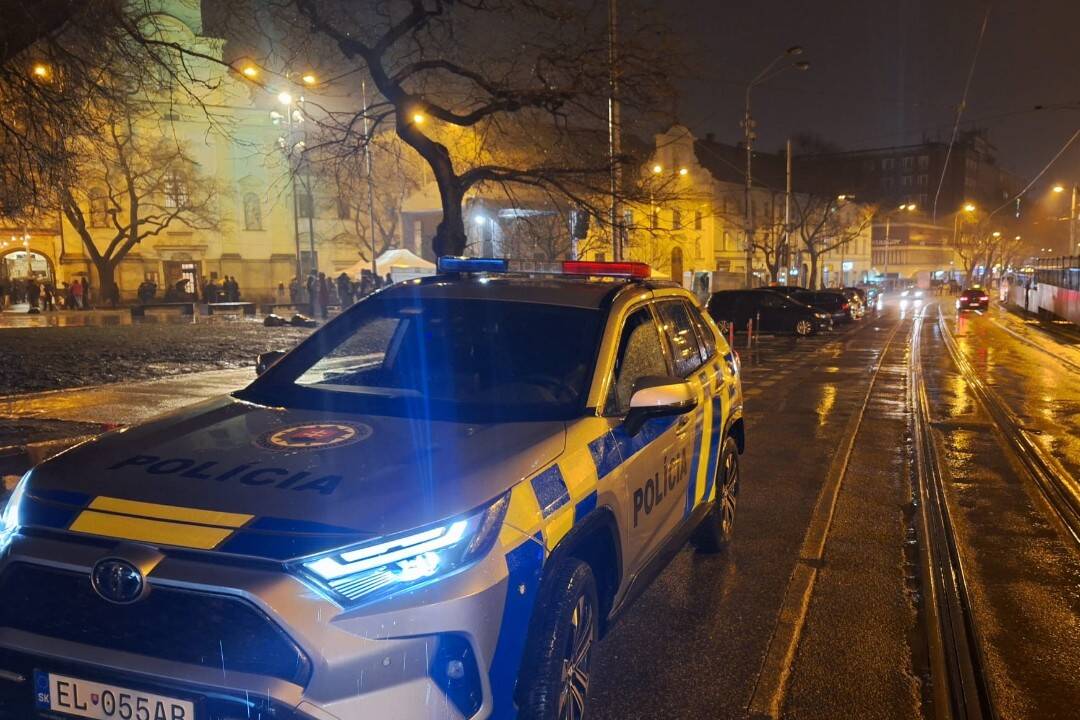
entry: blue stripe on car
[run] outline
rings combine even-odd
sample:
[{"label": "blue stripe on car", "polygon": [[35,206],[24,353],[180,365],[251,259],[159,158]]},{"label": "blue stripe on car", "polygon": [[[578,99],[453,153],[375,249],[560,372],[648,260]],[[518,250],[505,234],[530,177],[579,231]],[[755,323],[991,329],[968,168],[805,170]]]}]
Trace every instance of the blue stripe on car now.
[{"label": "blue stripe on car", "polygon": [[723,427],[723,415],[722,398],[713,397],[713,409],[712,424],[707,467],[705,497],[708,497],[712,490],[716,476],[716,465]]},{"label": "blue stripe on car", "polygon": [[595,509],[597,505],[597,493],[595,490],[575,504],[575,515],[574,520],[575,524],[581,521],[587,515]]},{"label": "blue stripe on car", "polygon": [[598,480],[602,479],[620,465],[623,460],[611,431],[607,431],[589,443],[589,449],[597,472]]},{"label": "blue stripe on car", "polygon": [[557,464],[533,477],[531,483],[542,513],[545,518],[569,502],[570,498],[569,491],[558,465]]},{"label": "blue stripe on car", "polygon": [[490,667],[489,676],[493,697],[493,712],[491,717],[500,720],[509,720],[516,717],[517,713],[514,701],[514,692],[527,637],[534,604],[540,583],[544,558],[544,545],[540,533],[506,554],[508,573],[506,596],[497,643]]}]

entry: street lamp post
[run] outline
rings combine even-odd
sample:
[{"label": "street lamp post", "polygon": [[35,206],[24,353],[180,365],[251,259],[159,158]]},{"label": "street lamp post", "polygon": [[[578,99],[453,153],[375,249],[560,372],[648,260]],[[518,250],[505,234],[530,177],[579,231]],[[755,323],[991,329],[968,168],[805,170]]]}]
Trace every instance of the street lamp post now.
[{"label": "street lamp post", "polygon": [[752,287],[753,273],[753,220],[751,204],[752,184],[752,142],[755,136],[753,130],[754,124],[751,113],[751,89],[789,68],[807,70],[810,66],[808,62],[798,61],[773,71],[776,64],[787,57],[800,55],[803,50],[801,46],[792,46],[768,64],[750,81],[745,92],[745,105],[743,123],[746,154],[746,163],[744,197],[745,245],[746,258],[745,283],[747,288]]},{"label": "street lamp post", "polygon": [[[1069,253],[1070,255],[1077,250],[1077,230],[1078,192],[1080,192],[1080,184],[1073,183],[1071,190],[1071,194],[1068,219],[1069,225]],[[1066,188],[1062,185],[1058,184],[1052,188],[1055,193],[1063,193]]]}]

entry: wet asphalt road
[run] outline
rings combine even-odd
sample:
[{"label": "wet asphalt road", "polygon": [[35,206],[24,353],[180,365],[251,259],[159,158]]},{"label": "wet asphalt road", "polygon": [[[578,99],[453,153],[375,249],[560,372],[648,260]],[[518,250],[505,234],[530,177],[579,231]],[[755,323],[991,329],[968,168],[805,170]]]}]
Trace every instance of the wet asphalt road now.
[{"label": "wet asphalt road", "polygon": [[[736,336],[746,398],[747,450],[743,457],[736,540],[725,554],[708,557],[685,547],[598,647],[591,689],[592,719],[653,718],[902,718],[931,716],[930,690],[913,528],[913,469],[907,373],[915,308],[888,304],[882,310],[840,330],[807,339],[766,336],[749,349],[744,336]],[[996,708],[1000,718],[1076,718],[1080,697],[1080,554],[970,391],[942,342],[934,307],[923,322],[923,363],[935,439],[946,466],[946,496],[955,522]],[[1075,478],[1080,472],[1080,373],[1050,353],[1034,349],[1002,329],[1001,311],[956,317],[950,299],[941,299],[948,324],[975,369],[1022,420],[1027,431]],[[237,345],[266,338],[253,327]],[[248,357],[246,348],[233,348],[221,357]]]}]

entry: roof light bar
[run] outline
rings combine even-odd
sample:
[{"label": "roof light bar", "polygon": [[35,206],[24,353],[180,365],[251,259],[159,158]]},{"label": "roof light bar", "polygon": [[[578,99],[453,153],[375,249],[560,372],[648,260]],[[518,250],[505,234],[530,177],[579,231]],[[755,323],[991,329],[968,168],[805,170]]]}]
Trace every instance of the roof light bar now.
[{"label": "roof light bar", "polygon": [[437,269],[438,273],[462,272],[490,272],[503,273],[509,271],[509,261],[504,258],[476,258],[456,256],[442,256],[437,259]]},{"label": "roof light bar", "polygon": [[444,256],[437,259],[437,270],[441,273],[498,273],[517,272],[531,274],[570,275],[600,277],[619,277],[645,279],[651,277],[651,269],[648,264],[639,262],[574,261],[551,262],[528,260],[514,260],[503,258],[482,258],[451,256]]},{"label": "roof light bar", "polygon": [[569,261],[563,261],[563,272],[568,274],[598,276],[615,276],[637,278],[649,278],[652,270],[648,264],[637,262]]}]

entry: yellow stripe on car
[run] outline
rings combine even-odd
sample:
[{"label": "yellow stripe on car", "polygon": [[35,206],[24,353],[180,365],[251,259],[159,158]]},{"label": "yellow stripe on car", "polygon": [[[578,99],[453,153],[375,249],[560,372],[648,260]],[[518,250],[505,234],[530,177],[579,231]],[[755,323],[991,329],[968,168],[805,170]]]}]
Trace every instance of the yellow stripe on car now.
[{"label": "yellow stripe on car", "polygon": [[156,543],[198,549],[212,549],[232,535],[235,529],[250,521],[254,515],[213,511],[97,496],[76,518],[69,528],[73,531],[121,539]]}]

